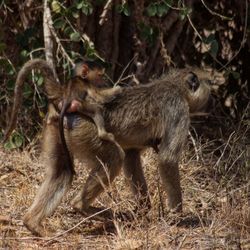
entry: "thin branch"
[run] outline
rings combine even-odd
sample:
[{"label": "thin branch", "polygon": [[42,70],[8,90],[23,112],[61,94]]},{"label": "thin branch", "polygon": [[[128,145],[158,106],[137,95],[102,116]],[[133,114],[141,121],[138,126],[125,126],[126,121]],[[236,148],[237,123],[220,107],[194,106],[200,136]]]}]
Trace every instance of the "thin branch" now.
[{"label": "thin branch", "polygon": [[191,139],[195,152],[196,156],[196,160],[199,161],[200,157],[199,156],[199,151],[196,145],[195,139],[193,137],[190,131],[188,133]]},{"label": "thin branch", "polygon": [[245,20],[244,29],[242,40],[240,46],[238,50],[235,54],[235,55],[231,57],[231,59],[223,66],[225,67],[232,62],[232,59],[233,61],[235,57],[236,58],[245,44],[247,40],[247,34],[248,18],[248,0],[245,0],[246,6]]},{"label": "thin branch", "polygon": [[[86,33],[82,33],[81,36],[81,40],[82,42],[86,42],[88,43],[90,47],[94,47],[94,45],[93,40],[92,42],[90,38]],[[65,19],[70,26],[73,30],[74,32],[78,32],[75,28],[71,23],[67,17],[65,17]],[[105,61],[95,50],[95,56],[99,59],[104,62]]]},{"label": "thin branch", "polygon": [[127,69],[135,59],[136,58],[136,54],[128,63],[126,66],[123,70],[119,78],[115,83],[114,86],[115,86],[120,82],[123,77],[124,74]]},{"label": "thin branch", "polygon": [[221,15],[221,14],[216,12],[212,10],[205,4],[204,0],[200,0],[206,9],[213,15],[220,17],[221,19],[232,20],[233,18],[234,17],[229,17]]},{"label": "thin branch", "polygon": [[107,18],[106,18],[108,10],[111,8],[112,0],[108,0],[104,7],[102,14],[101,13],[100,18],[99,25],[103,26],[101,25],[103,25],[106,20],[107,22]]},{"label": "thin branch", "polygon": [[[210,53],[208,52],[211,57],[221,66],[221,69],[218,70],[226,69],[227,71],[227,68],[226,68],[232,61],[233,60],[237,57],[247,40],[246,38],[247,34],[248,16],[248,0],[245,0],[246,8],[245,19],[244,30],[242,40],[239,48],[237,52],[231,58],[226,64],[221,63],[217,58]],[[189,14],[188,13],[187,17],[191,26],[201,41],[202,42],[203,42],[203,38],[202,37],[198,31],[195,27],[191,19]],[[205,44],[204,44],[207,49],[208,49],[207,45]]]},{"label": "thin branch", "polygon": [[177,250],[184,249],[182,247],[185,240],[186,240],[187,236],[186,234],[185,234],[179,244],[177,248],[175,249]]},{"label": "thin branch", "polygon": [[222,151],[221,155],[215,164],[215,166],[216,168],[219,164],[222,158],[223,157],[228,146],[230,141],[235,133],[235,131],[231,133],[227,141],[225,147],[224,145],[223,153]]},{"label": "thin branch", "polygon": [[[114,74],[118,57],[119,55],[119,33],[120,25],[121,15],[118,15],[115,10],[114,16],[113,39],[113,51],[111,60],[113,65],[112,64],[111,75],[112,73],[111,77],[114,78]],[[119,2],[119,0],[115,0],[115,4],[118,4]]]},{"label": "thin branch", "polygon": [[[203,42],[203,38],[202,37],[194,25],[191,19],[189,13],[187,16],[189,22],[191,26],[195,32],[197,36],[198,36],[201,41],[202,42]],[[227,68],[213,55],[209,52],[207,53],[223,68],[227,70]],[[204,45],[207,49],[208,51],[209,49],[209,48],[207,44],[204,44]]]},{"label": "thin branch", "polygon": [[63,56],[64,57],[66,58],[69,63],[70,61],[70,63],[74,68],[74,64],[75,65],[73,61],[68,54],[64,48],[59,38],[56,33],[54,28],[53,25],[52,20],[50,15],[50,17],[49,26],[50,30],[56,41],[58,45],[58,49],[56,50],[60,50],[62,52]]},{"label": "thin branch", "polygon": [[55,68],[55,66],[53,58],[53,49],[54,49],[52,36],[50,30],[49,26],[52,25],[51,14],[48,4],[47,0],[44,0],[44,8],[43,23],[44,41],[45,50],[45,54],[46,60],[50,66],[51,66],[53,71],[54,77],[58,82],[58,77]]},{"label": "thin branch", "polygon": [[[51,242],[55,239],[60,237],[70,232],[76,228],[83,223],[90,219],[111,209],[111,207],[107,207],[109,208],[106,208],[91,215],[85,218],[78,223],[74,226],[67,230],[57,235],[50,238],[45,239],[46,243],[45,245],[49,244]],[[122,203],[121,201],[120,203]]]}]

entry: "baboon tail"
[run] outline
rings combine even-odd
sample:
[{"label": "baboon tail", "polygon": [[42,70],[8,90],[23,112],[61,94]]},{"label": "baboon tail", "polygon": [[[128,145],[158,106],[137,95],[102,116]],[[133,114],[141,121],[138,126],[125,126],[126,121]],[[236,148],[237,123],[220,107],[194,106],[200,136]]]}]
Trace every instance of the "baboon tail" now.
[{"label": "baboon tail", "polygon": [[60,88],[58,83],[56,79],[54,78],[52,69],[46,61],[41,59],[32,59],[34,60],[30,60],[24,64],[22,68],[19,72],[17,76],[14,93],[14,101],[12,109],[11,117],[7,128],[4,135],[3,142],[3,143],[7,141],[10,135],[14,129],[16,125],[18,112],[22,104],[22,97],[23,87],[26,79],[29,74],[33,69],[37,69],[41,70],[42,73],[45,78],[45,88],[47,92],[50,92],[50,89],[54,87],[52,86],[58,85],[58,88]]}]

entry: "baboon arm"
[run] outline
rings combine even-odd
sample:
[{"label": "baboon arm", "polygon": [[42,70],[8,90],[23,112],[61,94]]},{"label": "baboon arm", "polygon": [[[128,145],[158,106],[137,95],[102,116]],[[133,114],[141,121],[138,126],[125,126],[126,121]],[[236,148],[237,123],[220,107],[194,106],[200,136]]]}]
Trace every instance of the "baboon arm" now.
[{"label": "baboon arm", "polygon": [[122,92],[122,88],[118,86],[108,89],[99,90],[91,89],[88,92],[88,93],[90,96],[92,98],[98,102],[98,103],[102,104],[110,101],[114,99],[114,97]]},{"label": "baboon arm", "polygon": [[100,113],[101,111],[101,107],[97,104],[85,102],[83,102],[82,101],[81,106],[78,110],[79,113],[89,116],[92,118],[94,117],[96,113]]}]

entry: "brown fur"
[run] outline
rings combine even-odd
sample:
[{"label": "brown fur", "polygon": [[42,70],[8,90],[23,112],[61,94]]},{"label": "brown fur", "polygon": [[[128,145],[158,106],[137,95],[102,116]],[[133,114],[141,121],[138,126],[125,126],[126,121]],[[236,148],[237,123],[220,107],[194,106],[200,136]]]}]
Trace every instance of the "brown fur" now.
[{"label": "brown fur", "polygon": [[[116,87],[108,89],[99,89],[94,86],[88,79],[84,79],[80,77],[76,76],[69,80],[66,85],[63,91],[62,108],[60,113],[59,124],[59,130],[65,156],[66,154],[67,158],[68,165],[73,167],[72,158],[68,149],[65,138],[64,131],[64,124],[63,120],[67,110],[69,109],[73,112],[77,112],[83,115],[90,117],[94,121],[98,131],[98,135],[101,139],[109,141],[116,145],[120,153],[120,157],[123,162],[125,154],[122,148],[116,141],[113,134],[106,131],[104,124],[104,120],[102,114],[102,105],[107,102],[113,99],[117,94],[121,93],[121,87]],[[77,101],[78,106],[73,106],[74,101]]]},{"label": "brown fur", "polygon": [[[182,210],[182,200],[178,164],[189,129],[189,106],[198,110],[200,102],[195,106],[196,93],[190,89],[185,80],[186,72],[175,70],[163,78],[152,83],[123,89],[122,93],[103,105],[103,113],[106,129],[114,134],[116,139],[125,151],[124,170],[126,176],[131,185],[132,190],[140,205],[151,206],[140,160],[140,150],[147,147],[156,148],[158,152],[159,168],[163,185],[168,195],[168,203],[170,209]],[[123,162],[119,156],[119,149],[112,142],[102,140],[98,137],[96,125],[88,119],[76,114],[67,114],[68,129],[64,131],[70,153],[75,157],[87,162],[91,172],[82,190],[73,200],[73,207],[85,214],[96,212],[97,208],[90,205],[103,190],[105,185],[110,184],[119,173]],[[57,121],[44,125],[43,151],[46,158],[47,172],[45,180],[36,196],[34,203],[24,217],[24,223],[33,233],[43,235],[41,224],[42,220],[54,211],[69,188],[74,174],[63,159],[62,148]],[[49,105],[49,115],[56,111],[53,105]],[[21,74],[27,75],[25,64]],[[197,98],[198,100],[207,99],[207,96]],[[199,81],[199,87],[203,87],[203,81]],[[21,92],[15,94],[21,97]],[[53,79],[51,87],[55,85]],[[49,96],[53,94],[47,90]],[[22,75],[18,78],[25,79]],[[32,66],[32,61],[28,64]]]}]

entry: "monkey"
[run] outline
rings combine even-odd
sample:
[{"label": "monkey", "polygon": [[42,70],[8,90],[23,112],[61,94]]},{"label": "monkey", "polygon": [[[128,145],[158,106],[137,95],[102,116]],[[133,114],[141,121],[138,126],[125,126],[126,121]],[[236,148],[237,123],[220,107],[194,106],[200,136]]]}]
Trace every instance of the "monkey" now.
[{"label": "monkey", "polygon": [[[107,133],[104,126],[104,121],[101,112],[102,108],[102,104],[111,100],[114,96],[118,94],[122,91],[121,87],[117,86],[112,88],[98,89],[98,85],[100,87],[104,86],[102,78],[105,72],[105,68],[101,65],[94,61],[89,61],[85,60],[87,61],[77,63],[74,69],[75,78],[67,84],[67,90],[64,92],[66,96],[67,103],[70,103],[76,96],[78,91],[80,93],[80,97],[78,93],[78,98],[81,97],[81,109],[79,106],[77,110],[71,110],[71,112],[77,112],[82,113],[89,116],[93,119],[96,125],[98,130],[98,134],[101,138],[105,140],[109,140],[115,143],[114,137],[112,133]],[[79,81],[78,77],[82,77],[82,81]]]},{"label": "monkey", "polygon": [[[63,92],[63,100],[58,104],[61,109],[59,121],[59,130],[64,150],[64,153],[67,157],[68,164],[72,165],[73,163],[66,142],[64,134],[64,127],[63,122],[66,111],[70,108],[70,103],[75,99],[80,101],[81,105],[76,108],[73,106],[71,107],[70,112],[77,112],[81,114],[85,115],[91,118],[95,123],[97,127],[99,137],[104,140],[108,140],[112,142],[116,145],[119,150],[121,159],[124,160],[125,154],[123,150],[120,146],[115,140],[114,135],[106,132],[102,115],[102,104],[112,99],[113,97],[121,92],[121,88],[117,86],[112,88],[104,89],[98,88],[96,87],[104,85],[102,78],[105,72],[104,67],[97,63],[93,61],[85,61],[77,63],[74,69],[74,77],[68,81],[67,85]],[[56,119],[56,117],[52,117],[49,119]]]},{"label": "monkey", "polygon": [[[82,190],[72,199],[72,205],[75,209],[84,214],[91,214],[101,210],[91,205],[97,197],[103,192],[105,185],[110,185],[123,168],[125,176],[129,182],[133,193],[136,198],[139,206],[151,207],[147,186],[140,159],[140,152],[144,149],[150,147],[157,147],[158,151],[159,171],[164,190],[167,192],[169,209],[173,209],[177,212],[182,212],[182,196],[178,165],[187,136],[190,122],[190,113],[200,109],[200,104],[205,105],[201,100],[208,100],[209,91],[200,91],[200,88],[208,89],[206,81],[197,77],[196,88],[190,88],[192,78],[186,70],[174,70],[164,77],[150,83],[126,88],[118,95],[104,104],[102,113],[107,131],[111,131],[125,152],[124,162],[119,156],[119,150],[114,144],[107,140],[103,140],[98,136],[95,124],[89,119],[72,112],[66,113],[66,119],[69,126],[64,131],[70,153],[75,157],[85,161],[90,169],[90,173]],[[70,187],[74,173],[64,160],[63,147],[61,143],[58,122],[53,122],[49,124],[45,122],[43,128],[43,153],[46,157],[44,163],[47,167],[47,173],[32,205],[23,218],[24,223],[31,232],[38,235],[45,235],[42,225],[42,221],[53,213]],[[22,104],[20,100],[22,83],[30,70],[34,68],[40,68],[38,63],[31,61],[25,64],[18,75],[16,85],[20,85],[15,92],[14,107],[17,107],[16,103]],[[41,72],[50,74],[45,76],[45,88],[50,105],[53,101],[59,102],[57,97],[59,86],[48,69]],[[12,114],[13,120],[6,131],[8,136],[15,126],[17,114]],[[81,106],[81,102],[72,99],[68,110]],[[48,114],[58,113],[54,104],[49,106]],[[196,96],[197,91],[205,95],[203,96]],[[13,112],[18,112],[17,108],[13,108]],[[53,89],[57,84],[58,88]],[[43,61],[42,65],[47,63]]]},{"label": "monkey", "polygon": [[[65,153],[68,157],[67,158],[71,158],[66,142],[64,134],[64,125],[63,121],[67,110],[70,108],[70,112],[77,112],[84,115],[89,117],[93,120],[97,127],[99,137],[104,140],[108,140],[114,143],[118,147],[120,154],[121,159],[123,160],[125,156],[124,151],[116,141],[112,133],[107,133],[104,126],[104,121],[102,115],[102,105],[107,102],[113,99],[115,95],[121,93],[121,87],[115,87],[107,89],[99,89],[94,86],[98,79],[103,75],[99,74],[98,68],[96,69],[94,64],[89,71],[87,62],[80,65],[85,68],[89,72],[84,73],[85,77],[76,76],[69,80],[63,92],[63,100],[58,104],[61,109],[59,120],[59,129],[62,142]],[[71,106],[71,102],[74,100],[78,100],[81,104],[78,106]],[[68,159],[69,164],[73,164],[70,159]],[[92,74],[92,76],[88,78],[88,74]]]}]

